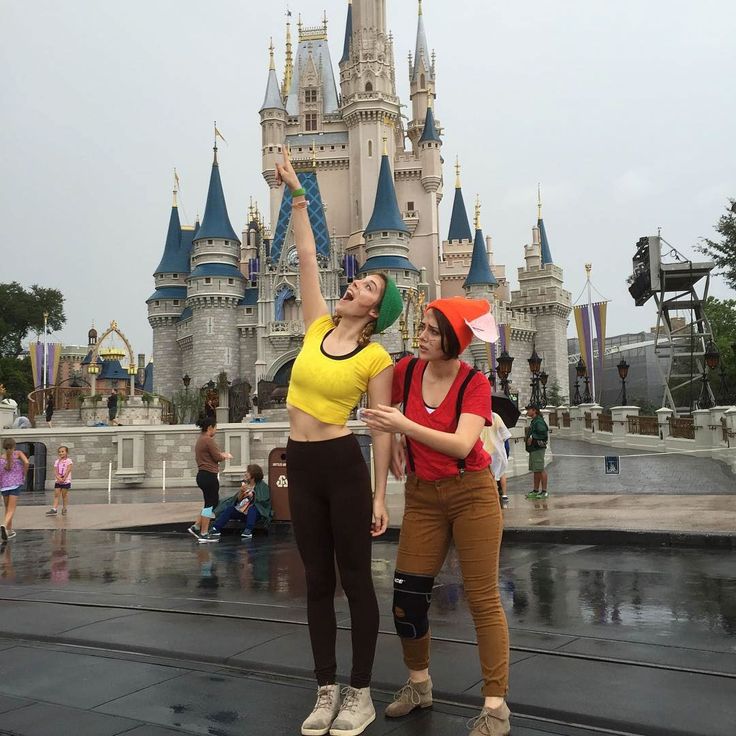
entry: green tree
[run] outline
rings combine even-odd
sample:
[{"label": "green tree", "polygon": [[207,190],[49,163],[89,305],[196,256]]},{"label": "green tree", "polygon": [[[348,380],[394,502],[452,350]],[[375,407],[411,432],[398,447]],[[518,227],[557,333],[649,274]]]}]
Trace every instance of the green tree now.
[{"label": "green tree", "polygon": [[698,249],[713,259],[720,273],[726,282],[732,289],[736,289],[736,200],[730,199],[726,210],[726,214],[721,216],[715,228],[721,237],[720,241],[703,238]]},{"label": "green tree", "polygon": [[0,357],[0,381],[5,387],[7,397],[15,400],[18,404],[19,414],[26,414],[28,407],[28,395],[33,389],[30,359],[26,357],[20,358],[7,356],[9,357]]},{"label": "green tree", "polygon": [[[733,396],[736,391],[736,355],[733,350],[736,343],[736,300],[732,299],[720,300],[709,296],[704,307],[720,356],[720,360],[725,370],[727,391]],[[716,398],[720,398],[720,367],[711,378],[711,382]]]},{"label": "green tree", "polygon": [[549,406],[561,406],[566,402],[566,398],[562,393],[559,382],[556,379],[552,381],[551,385],[547,391],[547,402]]},{"label": "green tree", "polygon": [[27,290],[17,282],[0,283],[0,357],[16,357],[22,353],[24,341],[30,332],[42,332],[44,324],[44,312],[48,312],[48,330],[55,331],[61,329],[66,321],[64,313],[64,298],[60,290],[33,285]]}]

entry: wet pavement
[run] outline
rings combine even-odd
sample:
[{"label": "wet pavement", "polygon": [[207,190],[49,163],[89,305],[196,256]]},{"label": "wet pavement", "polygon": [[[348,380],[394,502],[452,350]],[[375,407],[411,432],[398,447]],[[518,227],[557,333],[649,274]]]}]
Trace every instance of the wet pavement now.
[{"label": "wet pavement", "polygon": [[[171,734],[294,734],[313,701],[303,569],[289,534],[258,535],[248,542],[230,534],[217,545],[196,545],[189,535],[60,530],[23,532],[0,551],[0,732],[34,736],[55,733],[160,735]],[[736,552],[505,543],[500,564],[501,590],[511,632],[511,684],[509,701],[515,714],[514,735],[562,734],[586,736],[606,728],[632,734],[734,736],[736,720]],[[397,723],[379,718],[366,734],[462,734],[479,701],[480,674],[473,627],[464,596],[457,560],[452,554],[437,581],[432,603],[433,677],[439,701],[433,710]],[[373,570],[382,616],[374,676],[375,699],[382,704],[405,676],[390,614],[395,543],[375,543]],[[338,593],[338,663],[342,677],[349,669],[349,615],[344,595]]]}]

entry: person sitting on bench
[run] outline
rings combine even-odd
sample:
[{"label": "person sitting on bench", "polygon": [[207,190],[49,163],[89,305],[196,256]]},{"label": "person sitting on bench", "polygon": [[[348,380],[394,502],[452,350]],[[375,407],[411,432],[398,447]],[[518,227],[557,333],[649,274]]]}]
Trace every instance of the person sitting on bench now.
[{"label": "person sitting on bench", "polygon": [[226,524],[232,519],[238,519],[245,522],[245,527],[240,537],[247,539],[251,538],[256,524],[261,519],[265,520],[266,527],[270,524],[272,512],[269,486],[263,480],[263,469],[258,465],[253,464],[248,466],[239,492],[221,503],[215,510],[216,518],[212,528],[209,534],[219,535]]}]

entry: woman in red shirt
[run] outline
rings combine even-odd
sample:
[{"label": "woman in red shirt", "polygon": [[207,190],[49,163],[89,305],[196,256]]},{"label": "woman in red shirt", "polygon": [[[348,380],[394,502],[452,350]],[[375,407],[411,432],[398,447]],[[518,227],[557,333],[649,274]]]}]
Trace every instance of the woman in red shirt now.
[{"label": "woman in red shirt", "polygon": [[429,303],[419,337],[419,359],[404,358],[395,368],[391,403],[404,409],[384,406],[362,412],[370,429],[388,431],[404,436],[394,442],[392,470],[398,478],[407,470],[406,501],[394,579],[393,615],[410,678],[386,710],[387,717],[399,717],[432,704],[432,683],[429,673],[430,631],[428,616],[433,585],[453,540],[460,560],[466,597],[475,622],[483,679],[484,707],[475,722],[470,736],[504,736],[510,732],[509,710],[505,702],[508,685],[509,653],[508,628],[499,593],[498,570],[502,525],[500,501],[490,467],[490,458],[480,439],[481,429],[492,422],[490,385],[486,377],[458,359],[475,335],[489,343],[498,337],[488,302],[457,297]]}]

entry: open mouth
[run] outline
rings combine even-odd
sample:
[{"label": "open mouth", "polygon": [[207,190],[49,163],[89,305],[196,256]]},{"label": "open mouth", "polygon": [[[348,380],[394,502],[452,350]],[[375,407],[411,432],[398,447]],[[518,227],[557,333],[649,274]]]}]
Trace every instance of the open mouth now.
[{"label": "open mouth", "polygon": [[349,290],[348,291],[347,290],[342,298],[343,301],[353,301],[355,297],[354,297],[353,293]]}]

